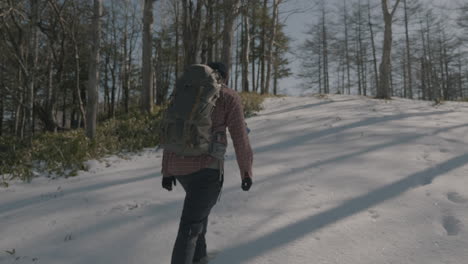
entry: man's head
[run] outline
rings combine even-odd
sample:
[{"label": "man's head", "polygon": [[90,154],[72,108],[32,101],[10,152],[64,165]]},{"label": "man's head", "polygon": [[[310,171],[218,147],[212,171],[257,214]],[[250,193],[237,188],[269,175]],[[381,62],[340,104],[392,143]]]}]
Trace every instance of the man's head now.
[{"label": "man's head", "polygon": [[207,64],[207,65],[214,70],[217,71],[223,80],[224,81],[226,81],[227,74],[227,70],[225,64],[221,62],[211,62]]}]

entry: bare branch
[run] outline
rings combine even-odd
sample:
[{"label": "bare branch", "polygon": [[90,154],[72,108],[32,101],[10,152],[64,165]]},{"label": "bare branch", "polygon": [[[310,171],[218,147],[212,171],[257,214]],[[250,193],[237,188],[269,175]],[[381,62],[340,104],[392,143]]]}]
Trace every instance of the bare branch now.
[{"label": "bare branch", "polygon": [[400,2],[400,0],[397,0],[392,10],[391,14],[392,18],[394,14],[397,9],[397,7]]}]

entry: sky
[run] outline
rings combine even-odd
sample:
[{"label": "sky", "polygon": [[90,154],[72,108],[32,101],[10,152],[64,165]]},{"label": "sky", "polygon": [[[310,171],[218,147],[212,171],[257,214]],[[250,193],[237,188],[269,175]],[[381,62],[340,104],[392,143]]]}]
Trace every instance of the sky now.
[{"label": "sky", "polygon": [[[302,10],[299,12],[289,15],[285,21],[286,25],[285,30],[287,35],[292,38],[291,48],[297,52],[299,46],[307,37],[305,33],[310,25],[314,22],[315,12],[314,7],[314,1],[310,0],[287,0],[282,6],[283,17],[285,17],[289,14],[285,11],[294,10]],[[296,57],[290,54],[291,64],[291,68],[294,74],[293,76],[284,79],[280,81],[280,92],[292,95],[298,95],[304,92],[300,89],[302,80],[297,77],[297,74],[300,70],[300,60]],[[464,0],[418,0],[425,5],[430,5],[436,8],[445,8],[448,16],[455,14],[454,7],[458,6]],[[333,3],[342,4],[342,0],[327,0],[328,4]],[[348,0],[348,6],[351,3],[357,1]],[[390,3],[395,2],[391,0]],[[375,2],[377,0],[371,0]],[[366,2],[365,0],[361,2]]]}]

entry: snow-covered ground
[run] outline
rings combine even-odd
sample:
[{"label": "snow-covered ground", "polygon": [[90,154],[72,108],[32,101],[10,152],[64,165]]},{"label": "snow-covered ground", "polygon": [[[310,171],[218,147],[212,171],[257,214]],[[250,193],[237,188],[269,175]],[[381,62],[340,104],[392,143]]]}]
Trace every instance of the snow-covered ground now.
[{"label": "snow-covered ground", "polygon": [[[255,154],[254,184],[250,192],[243,192],[240,187],[240,177],[231,145],[227,159],[225,184],[221,199],[210,217],[207,239],[210,252],[218,252],[211,264],[268,263],[276,264],[341,263],[346,264],[407,263],[430,264],[468,264],[468,103],[445,103],[436,107],[430,102],[404,100],[380,101],[363,97],[334,95],[323,98],[310,97],[269,99],[265,104],[266,109],[247,121],[252,131],[250,135]],[[180,186],[170,193],[160,187],[161,151],[147,150],[128,159],[110,158],[101,163],[90,162],[90,170],[74,178],[53,180],[38,178],[30,184],[16,183],[0,192],[0,263],[87,264],[91,263],[116,264],[168,264],[178,225],[184,193]]]}]

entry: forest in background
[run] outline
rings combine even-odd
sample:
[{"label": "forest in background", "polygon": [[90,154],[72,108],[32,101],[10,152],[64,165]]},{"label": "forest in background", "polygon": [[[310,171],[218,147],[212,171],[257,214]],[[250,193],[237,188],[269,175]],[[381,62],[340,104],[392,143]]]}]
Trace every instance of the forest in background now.
[{"label": "forest in background", "polygon": [[[304,85],[319,93],[334,93],[378,96],[382,81],[381,65],[385,49],[385,35],[387,20],[392,24],[392,33],[391,52],[388,63],[388,88],[387,95],[413,99],[438,101],[463,99],[468,97],[468,24],[468,3],[459,4],[454,1],[444,5],[439,1],[435,1],[413,0],[390,1],[378,0],[338,0],[318,2],[314,11],[316,19],[308,29],[306,41],[302,43],[298,53],[302,62],[300,75],[304,80]],[[388,2],[388,11],[394,13],[386,19],[383,9],[384,2]]]},{"label": "forest in background", "polygon": [[[247,92],[276,93],[278,80],[290,74],[285,57],[288,49],[288,40],[282,30],[283,26],[279,21],[278,11],[282,1],[224,1],[216,0],[194,1],[138,1],[118,0],[114,1],[64,0],[3,0],[0,9],[0,125],[0,135],[12,135],[22,138],[30,138],[34,134],[43,131],[52,132],[86,127],[90,100],[97,101],[97,120],[103,121],[139,108],[149,110],[154,105],[162,105],[166,101],[175,81],[186,65],[220,60],[231,67],[230,86],[235,90]],[[90,84],[91,76],[98,74],[98,84]],[[95,54],[95,45],[99,45],[99,55]],[[99,27],[99,36],[94,32]],[[91,68],[94,64],[99,66],[95,69]],[[162,15],[155,18],[154,13]],[[99,6],[96,12],[96,1]]]},{"label": "forest in background", "polygon": [[282,0],[269,1],[211,0],[200,1],[176,0],[115,1],[89,0],[9,0],[0,2],[0,174],[4,178],[31,178],[38,167],[52,174],[75,175],[77,170],[82,169],[84,160],[124,151],[131,151],[158,145],[158,125],[161,107],[165,104],[177,78],[188,64],[220,61],[229,67],[229,86],[242,93],[246,115],[259,108],[263,97],[255,95],[276,93],[278,80],[290,74],[285,57],[288,49],[288,40],[282,30],[284,25],[279,22],[279,11]]}]

